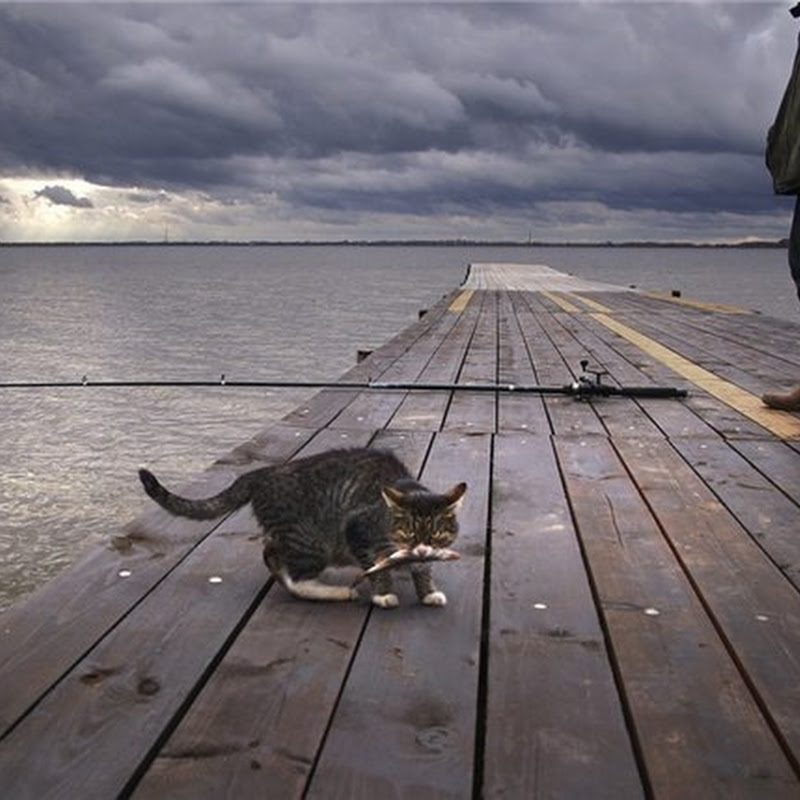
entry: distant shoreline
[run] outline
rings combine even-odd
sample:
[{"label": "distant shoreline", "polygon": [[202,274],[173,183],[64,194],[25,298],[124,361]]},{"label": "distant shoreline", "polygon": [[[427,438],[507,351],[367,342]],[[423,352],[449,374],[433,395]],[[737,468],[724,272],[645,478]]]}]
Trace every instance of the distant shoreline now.
[{"label": "distant shoreline", "polygon": [[725,243],[643,241],[601,242],[570,242],[479,240],[454,239],[450,240],[339,240],[317,241],[273,241],[265,240],[243,241],[212,240],[162,241],[135,240],[125,241],[43,242],[0,242],[0,247],[215,247],[420,247],[435,247],[540,248],[648,248],[739,249],[767,248],[784,249],[788,246],[788,239],[748,241]]}]

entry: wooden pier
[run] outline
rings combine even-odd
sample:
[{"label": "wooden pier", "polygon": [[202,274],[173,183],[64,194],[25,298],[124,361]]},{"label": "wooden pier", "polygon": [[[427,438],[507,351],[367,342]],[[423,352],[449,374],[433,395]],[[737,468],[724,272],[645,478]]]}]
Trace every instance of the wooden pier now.
[{"label": "wooden pier", "polygon": [[757,396],[800,376],[800,326],[743,311],[582,281],[535,265],[473,265],[467,280],[416,323],[353,368],[341,381],[569,385],[577,378],[583,358],[605,371],[608,385],[671,385],[689,390],[688,399],[575,398],[506,391],[329,388],[219,461],[183,490],[197,497],[219,490],[241,471],[334,446],[391,446],[434,489],[465,479],[470,486],[461,514],[460,561],[436,569],[450,602],[443,609],[418,606],[407,578],[399,580],[402,607],[392,611],[368,604],[298,602],[267,578],[254,519],[246,509],[214,523],[177,520],[154,507],[26,601],[0,615],[0,797],[9,800],[117,798],[258,799],[595,798],[800,798],[800,415],[764,409]]}]

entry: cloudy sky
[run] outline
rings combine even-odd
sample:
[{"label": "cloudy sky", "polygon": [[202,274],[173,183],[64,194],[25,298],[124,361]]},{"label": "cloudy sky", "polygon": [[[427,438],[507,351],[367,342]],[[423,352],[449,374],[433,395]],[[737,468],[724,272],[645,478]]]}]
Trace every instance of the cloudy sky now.
[{"label": "cloudy sky", "polygon": [[477,238],[597,241],[639,239],[735,240],[786,235],[792,200],[774,197],[763,159],[765,136],[785,87],[795,52],[798,25],[787,12],[790,1],[774,3],[599,2],[435,3],[74,4],[0,3],[0,240],[257,239]]}]

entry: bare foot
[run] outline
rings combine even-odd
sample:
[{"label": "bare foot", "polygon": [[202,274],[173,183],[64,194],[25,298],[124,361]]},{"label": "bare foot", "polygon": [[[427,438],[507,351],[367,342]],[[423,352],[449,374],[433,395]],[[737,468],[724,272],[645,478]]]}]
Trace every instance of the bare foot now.
[{"label": "bare foot", "polygon": [[762,395],[762,401],[767,407],[788,411],[800,411],[800,383],[796,383],[792,388],[785,392],[769,392]]}]

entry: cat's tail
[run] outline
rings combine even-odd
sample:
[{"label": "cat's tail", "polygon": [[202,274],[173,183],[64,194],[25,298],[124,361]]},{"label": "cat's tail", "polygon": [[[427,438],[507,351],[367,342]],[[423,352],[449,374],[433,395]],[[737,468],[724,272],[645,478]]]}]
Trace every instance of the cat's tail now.
[{"label": "cat's tail", "polygon": [[202,499],[188,499],[175,494],[166,489],[151,472],[145,469],[139,469],[139,476],[145,491],[152,499],[171,514],[196,520],[206,520],[215,519],[246,504],[250,499],[250,485],[245,476],[241,476],[232,484],[217,495]]}]

